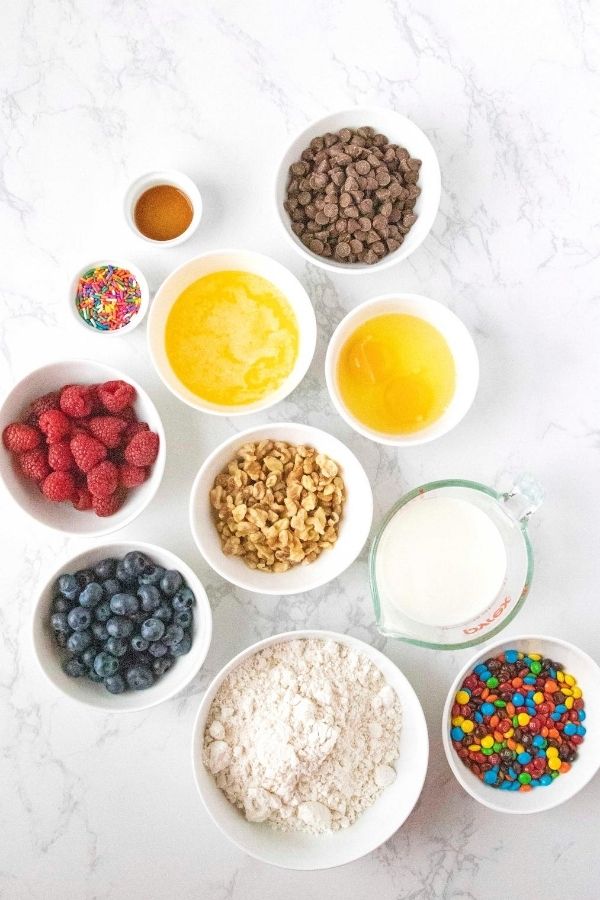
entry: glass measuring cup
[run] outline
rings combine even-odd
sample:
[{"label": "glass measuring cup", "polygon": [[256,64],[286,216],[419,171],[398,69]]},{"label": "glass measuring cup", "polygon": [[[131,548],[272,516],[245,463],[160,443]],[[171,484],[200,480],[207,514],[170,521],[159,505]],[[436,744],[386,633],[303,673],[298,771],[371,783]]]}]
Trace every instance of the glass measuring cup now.
[{"label": "glass measuring cup", "polygon": [[[509,490],[502,492],[474,481],[454,479],[431,482],[415,489],[400,499],[387,514],[372,544],[369,559],[370,584],[378,629],[382,634],[424,647],[450,650],[466,648],[480,644],[498,633],[512,620],[524,603],[530,589],[533,573],[533,553],[527,530],[529,519],[543,501],[543,489],[530,475],[522,475]],[[432,626],[412,619],[396,606],[385,593],[378,571],[378,549],[388,526],[398,510],[410,503],[418,503],[428,496],[443,496],[463,500],[475,505],[495,524],[504,543],[506,554],[506,569],[501,587],[494,599],[474,618],[458,625]]]}]

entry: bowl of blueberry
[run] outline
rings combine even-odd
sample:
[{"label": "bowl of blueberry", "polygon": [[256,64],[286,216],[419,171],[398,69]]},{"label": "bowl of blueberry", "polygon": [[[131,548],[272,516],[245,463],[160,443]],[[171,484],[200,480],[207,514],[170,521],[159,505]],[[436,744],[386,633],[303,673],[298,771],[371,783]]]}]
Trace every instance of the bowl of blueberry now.
[{"label": "bowl of blueberry", "polygon": [[188,565],[173,553],[151,543],[104,543],[66,560],[51,574],[40,593],[33,614],[33,640],[35,655],[48,680],[64,694],[89,706],[111,711],[134,711],[149,708],[174,696],[194,678],[204,661],[211,641],[212,621],[210,605],[202,584]]}]

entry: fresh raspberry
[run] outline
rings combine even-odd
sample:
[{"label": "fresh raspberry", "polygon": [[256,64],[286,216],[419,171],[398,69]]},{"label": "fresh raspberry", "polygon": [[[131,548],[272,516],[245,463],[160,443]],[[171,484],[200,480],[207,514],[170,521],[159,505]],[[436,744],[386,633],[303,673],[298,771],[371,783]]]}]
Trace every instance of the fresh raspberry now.
[{"label": "fresh raspberry", "polygon": [[39,418],[39,429],[46,435],[46,439],[49,444],[57,443],[67,436],[71,430],[71,424],[69,418],[60,410],[56,409],[52,409],[41,414]]},{"label": "fresh raspberry", "polygon": [[67,472],[51,472],[42,483],[42,492],[46,498],[54,502],[62,502],[73,498],[75,491],[75,483],[71,474]]},{"label": "fresh raspberry", "polygon": [[76,464],[81,471],[86,473],[90,471],[93,467],[106,458],[107,450],[105,446],[97,439],[86,433],[78,433],[70,440],[70,449]]},{"label": "fresh raspberry", "polygon": [[30,425],[18,422],[7,425],[3,432],[3,441],[5,446],[10,452],[17,453],[22,453],[35,448],[40,444],[41,436],[39,431]]},{"label": "fresh raspberry", "polygon": [[124,463],[119,466],[119,476],[121,485],[126,488],[133,488],[142,484],[148,476],[147,470],[143,467],[132,465],[128,463]]},{"label": "fresh raspberry", "polygon": [[122,438],[125,447],[135,435],[143,431],[149,431],[149,425],[145,422],[132,421],[126,428],[123,433]]},{"label": "fresh raspberry", "polygon": [[155,460],[158,454],[159,444],[159,435],[151,431],[142,431],[135,435],[126,447],[124,452],[125,460],[129,463],[136,466],[146,466],[152,464]]},{"label": "fresh raspberry", "polygon": [[119,416],[129,422],[136,422],[136,415],[135,411],[133,407],[127,407],[119,413]]},{"label": "fresh raspberry", "polygon": [[89,427],[90,433],[103,443],[108,448],[117,448],[121,442],[121,435],[127,426],[127,422],[123,419],[111,416],[100,416],[89,419]]},{"label": "fresh raspberry", "polygon": [[122,505],[125,498],[124,494],[118,491],[117,491],[108,497],[102,497],[92,496],[92,505],[94,510],[99,517],[107,517],[112,515],[117,512]]},{"label": "fresh raspberry", "polygon": [[119,413],[131,406],[135,399],[136,395],[135,389],[130,385],[123,381],[110,381],[98,386],[97,393],[99,400],[107,411],[114,414]]},{"label": "fresh raspberry", "polygon": [[87,485],[93,497],[108,497],[114,493],[118,485],[119,479],[119,473],[117,468],[112,462],[105,460],[97,465],[88,472],[87,479]]},{"label": "fresh raspberry", "polygon": [[68,441],[62,441],[51,444],[48,451],[48,461],[51,468],[56,471],[70,471],[74,466],[74,459]]},{"label": "fresh raspberry", "polygon": [[88,416],[91,414],[93,407],[93,393],[89,386],[85,385],[69,385],[63,388],[60,397],[60,408],[66,415],[72,418],[78,418]]},{"label": "fresh raspberry", "polygon": [[43,481],[50,472],[46,451],[42,447],[37,447],[22,454],[19,458],[19,465],[24,476],[38,482]]},{"label": "fresh raspberry", "polygon": [[27,423],[33,426],[37,426],[39,417],[46,411],[59,408],[59,403],[60,393],[57,391],[53,391],[42,396],[31,402],[25,412],[24,419]]},{"label": "fresh raspberry", "polygon": [[86,486],[76,486],[72,500],[74,508],[80,511],[88,510],[92,508],[92,496]]}]

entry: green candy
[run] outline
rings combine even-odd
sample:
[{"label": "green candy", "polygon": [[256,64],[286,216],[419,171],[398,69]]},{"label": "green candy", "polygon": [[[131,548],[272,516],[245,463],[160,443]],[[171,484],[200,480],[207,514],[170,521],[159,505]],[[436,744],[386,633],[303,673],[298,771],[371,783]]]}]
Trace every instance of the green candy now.
[{"label": "green candy", "polygon": [[522,784],[528,784],[531,782],[532,778],[530,774],[526,772],[521,772],[518,777],[518,781]]},{"label": "green candy", "polygon": [[514,727],[518,727],[518,719],[517,715],[516,715],[512,717],[512,723]]},{"label": "green candy", "polygon": [[495,741],[492,748],[494,752],[498,752],[502,749],[503,745],[502,743],[496,742]]},{"label": "green candy", "polygon": [[492,748],[481,748],[481,753],[486,756],[490,756],[494,752]]},{"label": "green candy", "polygon": [[530,670],[533,674],[537,675],[541,672],[542,668],[540,661],[534,660],[530,665]]},{"label": "green candy", "polygon": [[506,701],[499,699],[495,701],[494,702],[494,706],[498,708],[502,708],[506,707]]},{"label": "green candy", "polygon": [[499,682],[499,680],[494,676],[492,676],[486,680],[486,686],[489,688],[494,688],[498,686]]}]

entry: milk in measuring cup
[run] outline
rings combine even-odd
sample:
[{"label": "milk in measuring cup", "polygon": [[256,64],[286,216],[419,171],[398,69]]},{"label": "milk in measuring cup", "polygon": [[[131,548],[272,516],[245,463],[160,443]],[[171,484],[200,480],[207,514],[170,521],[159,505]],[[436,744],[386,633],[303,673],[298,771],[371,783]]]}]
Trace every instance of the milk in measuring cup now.
[{"label": "milk in measuring cup", "polygon": [[498,594],[503,583],[507,566],[507,555],[504,541],[497,527],[487,514],[470,502],[457,498],[438,496],[420,496],[398,510],[383,532],[377,554],[377,580],[386,603],[414,621],[430,626],[449,627],[473,620],[490,605]]}]

